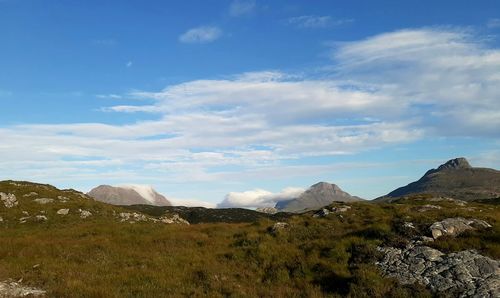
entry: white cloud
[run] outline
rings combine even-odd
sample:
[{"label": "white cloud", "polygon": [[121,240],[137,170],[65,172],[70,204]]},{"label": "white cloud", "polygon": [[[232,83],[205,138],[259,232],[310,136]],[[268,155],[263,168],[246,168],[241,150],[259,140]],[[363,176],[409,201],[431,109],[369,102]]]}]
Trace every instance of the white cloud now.
[{"label": "white cloud", "polygon": [[342,25],[344,24],[353,22],[353,19],[335,19],[330,16],[305,15],[304,15],[302,16],[292,17],[288,19],[288,24],[296,26],[300,28],[323,28]]},{"label": "white cloud", "polygon": [[106,99],[122,99],[122,96],[117,94],[97,94],[96,96],[97,98]]},{"label": "white cloud", "polygon": [[213,26],[202,26],[200,27],[193,28],[184,33],[179,37],[179,41],[185,43],[207,43],[212,42],[218,39],[222,36],[222,30],[217,27]]},{"label": "white cloud", "polygon": [[499,28],[500,26],[500,19],[498,18],[491,18],[493,19],[489,19],[487,23],[487,27],[490,28]]},{"label": "white cloud", "polygon": [[230,5],[229,10],[229,12],[230,16],[237,17],[239,16],[251,14],[255,10],[256,6],[256,1],[254,0],[233,0]]},{"label": "white cloud", "polygon": [[126,64],[127,69],[128,68],[132,67],[133,63],[132,61],[128,61]]},{"label": "white cloud", "polygon": [[292,187],[283,189],[280,193],[273,193],[265,190],[259,189],[249,191],[241,192],[231,192],[227,194],[225,198],[218,206],[220,208],[245,208],[268,207],[274,207],[275,204],[280,201],[296,198],[302,194],[305,190],[301,188],[295,188]]},{"label": "white cloud", "polygon": [[217,204],[210,202],[202,201],[194,199],[186,199],[172,198],[168,198],[170,202],[171,202],[173,206],[177,206],[196,207],[215,208],[217,207]]}]

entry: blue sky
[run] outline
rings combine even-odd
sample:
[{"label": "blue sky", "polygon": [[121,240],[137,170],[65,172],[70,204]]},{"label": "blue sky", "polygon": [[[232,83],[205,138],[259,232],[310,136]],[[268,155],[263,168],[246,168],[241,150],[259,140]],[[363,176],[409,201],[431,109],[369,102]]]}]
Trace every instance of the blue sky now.
[{"label": "blue sky", "polygon": [[476,166],[500,168],[500,2],[492,1],[313,1],[175,1],[80,1],[0,0],[0,100],[2,111],[0,119],[0,178],[36,181],[87,191],[98,184],[149,184],[179,204],[200,204],[251,207],[271,205],[277,200],[294,195],[315,182],[324,181],[335,183],[352,194],[371,199],[418,178],[427,170],[453,157],[465,156]]}]

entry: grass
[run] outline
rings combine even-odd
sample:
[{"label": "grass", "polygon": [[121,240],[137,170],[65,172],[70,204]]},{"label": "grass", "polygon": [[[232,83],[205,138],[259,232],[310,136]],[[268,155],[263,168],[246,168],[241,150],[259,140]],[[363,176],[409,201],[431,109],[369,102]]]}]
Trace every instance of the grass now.
[{"label": "grass", "polygon": [[[286,217],[290,228],[274,233],[270,229],[275,222],[272,218],[261,218],[249,223],[201,223],[188,226],[157,224],[149,222],[132,224],[119,222],[114,214],[127,210],[86,199],[71,191],[63,192],[71,201],[40,205],[32,202],[32,198],[24,198],[23,194],[35,191],[42,197],[54,198],[63,193],[59,190],[32,184],[17,186],[0,181],[0,191],[15,193],[20,202],[18,207],[7,209],[0,204],[0,215],[5,219],[0,225],[0,280],[23,278],[23,283],[47,290],[49,297],[310,297],[432,297],[431,292],[417,285],[401,286],[394,280],[382,277],[373,262],[379,257],[377,245],[403,245],[413,233],[428,234],[427,227],[436,220],[458,216],[479,218],[487,221],[494,226],[489,231],[465,233],[457,238],[441,238],[431,245],[446,252],[474,248],[494,258],[500,258],[500,228],[497,221],[500,217],[499,206],[472,203],[462,208],[447,202],[432,202],[443,209],[416,213],[413,207],[426,203],[421,201],[389,204],[354,203],[349,211],[339,214],[331,214],[324,218],[313,218],[311,213]],[[49,221],[18,223],[23,211],[28,211],[30,215],[45,211]],[[79,208],[93,212],[93,217],[81,219],[75,211]],[[418,232],[411,232],[401,228],[403,222],[414,222]],[[61,208],[70,208],[69,216],[60,216],[55,213]]]}]

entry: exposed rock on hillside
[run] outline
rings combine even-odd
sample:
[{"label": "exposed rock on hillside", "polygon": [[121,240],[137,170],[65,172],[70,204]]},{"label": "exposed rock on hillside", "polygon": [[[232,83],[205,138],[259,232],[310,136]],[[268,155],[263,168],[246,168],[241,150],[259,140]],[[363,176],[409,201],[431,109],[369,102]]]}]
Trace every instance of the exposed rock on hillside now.
[{"label": "exposed rock on hillside", "polygon": [[132,205],[143,204],[159,206],[170,206],[171,204],[165,197],[157,192],[152,188],[148,186],[140,186],[136,185],[126,186],[117,186],[101,185],[91,190],[88,195],[99,201],[110,204],[117,205]]},{"label": "exposed rock on hillside", "polygon": [[429,287],[432,291],[445,293],[451,296],[460,297],[500,297],[500,262],[481,255],[473,250],[467,250],[456,253],[444,254],[438,250],[425,246],[416,246],[410,245],[403,249],[390,247],[378,249],[384,253],[383,259],[377,263],[384,275],[398,279],[401,283],[406,284],[418,283]]},{"label": "exposed rock on hillside", "polygon": [[6,194],[2,192],[0,192],[0,199],[3,203],[6,208],[11,208],[18,205],[18,202],[15,195],[13,194]]},{"label": "exposed rock on hillside", "polygon": [[297,198],[291,200],[279,202],[276,204],[276,208],[280,211],[289,212],[301,212],[318,209],[331,204],[336,201],[341,202],[352,202],[361,201],[361,198],[351,195],[341,190],[337,185],[324,182],[319,182],[311,187]]},{"label": "exposed rock on hillside", "polygon": [[434,239],[447,235],[454,236],[458,235],[463,232],[469,230],[490,228],[493,227],[484,220],[474,219],[466,219],[458,217],[459,218],[447,218],[440,222],[436,222],[430,226],[430,230]]},{"label": "exposed rock on hillside", "polygon": [[500,171],[487,168],[479,168],[471,167],[468,161],[464,158],[456,158],[449,161],[435,169],[427,171],[423,177],[416,181],[395,190],[383,197],[378,198],[374,201],[385,202],[392,202],[396,198],[418,194],[429,194],[437,196],[451,197],[455,199],[469,201],[481,199],[492,199],[500,196]]},{"label": "exposed rock on hillside", "polygon": [[13,297],[45,297],[45,291],[38,289],[21,285],[20,283],[12,281],[5,281],[0,283],[0,297],[10,298]]}]

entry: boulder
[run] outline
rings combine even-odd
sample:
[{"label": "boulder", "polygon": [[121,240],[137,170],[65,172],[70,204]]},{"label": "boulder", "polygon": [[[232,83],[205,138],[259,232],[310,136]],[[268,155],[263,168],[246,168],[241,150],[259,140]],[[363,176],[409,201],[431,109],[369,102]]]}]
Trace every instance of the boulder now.
[{"label": "boulder", "polygon": [[325,208],[322,208],[322,209],[318,211],[313,214],[313,217],[325,217],[331,212],[327,209]]},{"label": "boulder", "polygon": [[39,204],[46,204],[51,203],[55,200],[54,199],[48,198],[37,198],[39,199],[34,199],[33,201]]},{"label": "boulder", "polygon": [[18,202],[16,196],[13,194],[6,194],[2,192],[0,192],[0,199],[3,203],[6,208],[10,208],[14,207],[18,205]]},{"label": "boulder", "polygon": [[46,292],[42,290],[34,288],[21,285],[20,283],[9,280],[8,281],[0,282],[0,297],[45,297]]},{"label": "boulder", "polygon": [[435,210],[439,210],[443,208],[441,206],[426,204],[426,205],[415,207],[412,209],[418,212],[423,212]]},{"label": "boulder", "polygon": [[35,220],[40,222],[41,221],[46,221],[49,219],[44,215],[36,215],[35,218]]},{"label": "boulder", "polygon": [[289,224],[284,222],[277,222],[270,228],[270,232],[274,234],[279,233],[281,231],[285,230],[289,228]]},{"label": "boulder", "polygon": [[377,263],[384,276],[396,278],[401,284],[409,284],[418,283],[428,287],[434,292],[447,294],[458,297],[500,297],[500,262],[481,255],[476,250],[468,250],[455,253],[445,254],[435,249],[425,246],[419,246],[409,245],[403,249],[388,247],[379,249],[384,255],[383,259]]},{"label": "boulder", "polygon": [[69,209],[59,209],[57,212],[58,215],[65,215],[69,214]]},{"label": "boulder", "polygon": [[486,221],[477,219],[466,219],[459,217],[455,218],[447,218],[442,221],[433,223],[429,228],[431,232],[434,239],[438,238],[445,235],[455,236],[468,230],[482,229],[492,227]]},{"label": "boulder", "polygon": [[93,215],[92,214],[90,211],[86,210],[79,209],[80,215],[81,218],[84,219],[89,217]]}]

